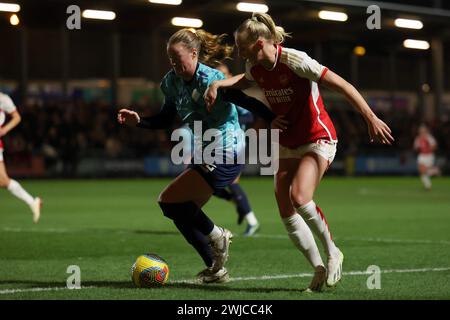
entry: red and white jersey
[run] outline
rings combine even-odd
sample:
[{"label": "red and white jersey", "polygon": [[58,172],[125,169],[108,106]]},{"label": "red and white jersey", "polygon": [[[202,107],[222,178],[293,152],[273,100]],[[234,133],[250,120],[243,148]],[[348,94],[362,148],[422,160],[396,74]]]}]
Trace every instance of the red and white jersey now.
[{"label": "red and white jersey", "polygon": [[[10,114],[15,111],[16,111],[16,107],[13,102],[9,96],[0,92],[0,128],[5,123],[6,115],[6,114]],[[0,149],[3,149],[3,144],[0,138]]]},{"label": "red and white jersey", "polygon": [[437,143],[433,136],[431,134],[427,134],[425,135],[421,135],[417,136],[414,142],[414,148],[419,154],[420,155],[429,155],[434,153],[434,150],[437,145]]},{"label": "red and white jersey", "polygon": [[247,60],[245,77],[249,80],[255,81],[262,90],[273,112],[277,115],[283,115],[290,123],[289,128],[280,133],[280,144],[291,149],[322,139],[333,141],[337,140],[335,128],[325,108],[319,91],[318,84],[328,69],[310,57],[304,52],[288,48],[284,48],[278,45],[276,63],[270,71],[259,65],[253,65]]},{"label": "red and white jersey", "polygon": [[14,103],[11,98],[7,95],[0,92],[0,127],[4,124],[6,116],[5,114],[10,114],[16,111],[16,107]]}]

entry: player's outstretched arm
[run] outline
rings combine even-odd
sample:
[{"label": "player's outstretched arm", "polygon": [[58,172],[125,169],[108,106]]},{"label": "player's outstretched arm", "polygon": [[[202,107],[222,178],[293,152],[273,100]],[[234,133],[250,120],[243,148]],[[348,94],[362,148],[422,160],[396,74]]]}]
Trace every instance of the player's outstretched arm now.
[{"label": "player's outstretched arm", "polygon": [[16,111],[18,110],[14,111],[10,114],[11,118],[4,126],[0,127],[0,137],[4,136],[10,131],[18,125],[21,121],[21,117],[18,111]]},{"label": "player's outstretched arm", "polygon": [[375,115],[359,92],[354,87],[344,79],[330,70],[328,70],[322,79],[321,84],[330,89],[344,95],[351,105],[357,109],[362,115],[367,123],[371,142],[377,141],[383,144],[391,145],[394,140],[391,134],[391,129],[381,120]]},{"label": "player's outstretched arm", "polygon": [[136,126],[140,121],[140,117],[137,112],[127,109],[120,109],[118,112],[117,119],[119,124],[125,124],[131,126]]},{"label": "player's outstretched arm", "polygon": [[261,102],[255,98],[247,95],[240,90],[234,89],[225,89],[222,96],[225,101],[231,102],[236,105],[241,107],[261,117],[270,124],[275,118],[277,116],[267,107]]},{"label": "player's outstretched arm", "polygon": [[209,111],[211,111],[212,107],[214,104],[217,97],[217,93],[219,88],[231,88],[243,90],[248,88],[251,86],[251,82],[245,78],[245,74],[244,73],[225,79],[221,80],[213,81],[206,90],[204,94],[204,100]]},{"label": "player's outstretched arm", "polygon": [[123,109],[119,110],[117,119],[120,124],[126,124],[132,126],[136,126],[141,128],[152,129],[162,129],[166,128],[173,123],[176,116],[177,112],[175,104],[169,102],[165,102],[162,107],[159,113],[155,115],[147,117],[141,117],[134,111],[127,109]]}]

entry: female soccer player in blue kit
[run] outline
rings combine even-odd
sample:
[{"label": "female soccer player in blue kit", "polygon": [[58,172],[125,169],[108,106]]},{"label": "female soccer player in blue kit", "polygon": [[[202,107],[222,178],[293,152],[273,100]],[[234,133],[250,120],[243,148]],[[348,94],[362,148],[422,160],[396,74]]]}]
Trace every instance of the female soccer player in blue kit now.
[{"label": "female soccer player in blue kit", "polygon": [[[223,73],[206,65],[216,65],[231,55],[232,47],[222,44],[224,35],[219,36],[213,35],[203,30],[181,29],[171,36],[167,45],[167,53],[173,69],[166,74],[160,84],[165,100],[159,114],[150,117],[142,118],[133,110],[121,109],[118,113],[118,123],[150,129],[162,129],[171,124],[177,114],[194,131],[194,121],[201,121],[203,133],[206,129],[215,129],[221,132],[221,141],[214,140],[216,152],[222,152],[236,160],[241,152],[245,151],[245,142],[243,133],[239,126],[238,115],[235,105],[219,97],[216,103],[222,106],[209,113],[202,97],[207,87],[214,81],[224,79]],[[227,260],[232,235],[230,231],[215,225],[202,209],[216,190],[226,188],[240,175],[242,165],[234,161],[230,165],[228,159],[222,163],[193,163],[169,184],[160,194],[158,202],[165,216],[171,219],[185,238],[195,249],[207,267],[196,276],[201,283],[218,283],[228,281],[229,275],[224,265]],[[210,143],[202,141],[203,147]]]}]

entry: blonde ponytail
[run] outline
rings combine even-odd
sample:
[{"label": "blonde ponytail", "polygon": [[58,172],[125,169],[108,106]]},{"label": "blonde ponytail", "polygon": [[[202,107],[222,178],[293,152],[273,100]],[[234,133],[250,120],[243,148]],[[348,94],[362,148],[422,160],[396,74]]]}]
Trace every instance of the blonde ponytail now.
[{"label": "blonde ponytail", "polygon": [[241,34],[242,32],[246,32],[248,38],[251,42],[255,42],[260,36],[268,40],[273,40],[275,44],[279,44],[283,43],[286,37],[290,37],[290,34],[286,32],[281,26],[277,26],[270,15],[263,13],[253,13],[252,17],[246,20],[240,25],[236,31],[236,34]]}]

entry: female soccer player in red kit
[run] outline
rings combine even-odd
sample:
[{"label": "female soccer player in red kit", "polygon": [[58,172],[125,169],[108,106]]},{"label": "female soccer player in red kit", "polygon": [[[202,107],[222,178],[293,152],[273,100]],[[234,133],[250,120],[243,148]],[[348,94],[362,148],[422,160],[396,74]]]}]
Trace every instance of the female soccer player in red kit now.
[{"label": "female soccer player in red kit", "polygon": [[[313,200],[314,193],[322,177],[335,157],[337,142],[336,132],[332,122],[325,109],[319,90],[318,83],[343,95],[363,116],[368,126],[370,139],[388,145],[394,140],[389,127],[374,114],[361,95],[354,87],[338,75],[311,58],[304,52],[284,47],[280,45],[288,35],[282,27],[277,26],[268,14],[255,13],[251,18],[244,21],[235,32],[235,41],[241,58],[246,59],[246,72],[229,79],[213,82],[205,93],[205,101],[212,108],[218,89],[231,87],[241,89],[249,87],[254,80],[263,91],[272,111],[278,116],[272,123],[272,127],[281,128],[279,143],[279,167],[274,179],[276,199],[281,217],[290,238],[298,249],[303,253],[314,269],[314,276],[308,288],[311,291],[320,291],[324,283],[331,287],[336,285],[341,278],[344,255],[335,244],[323,212]],[[321,240],[327,255],[327,267],[326,269],[314,240],[313,233]]]},{"label": "female soccer player in red kit", "polygon": [[437,143],[435,139],[431,134],[428,129],[425,125],[421,125],[418,130],[418,134],[414,141],[414,148],[418,154],[417,162],[419,174],[423,185],[426,190],[430,190],[432,186],[430,176],[439,174],[439,169],[434,165],[435,159],[434,153],[437,148]]}]

